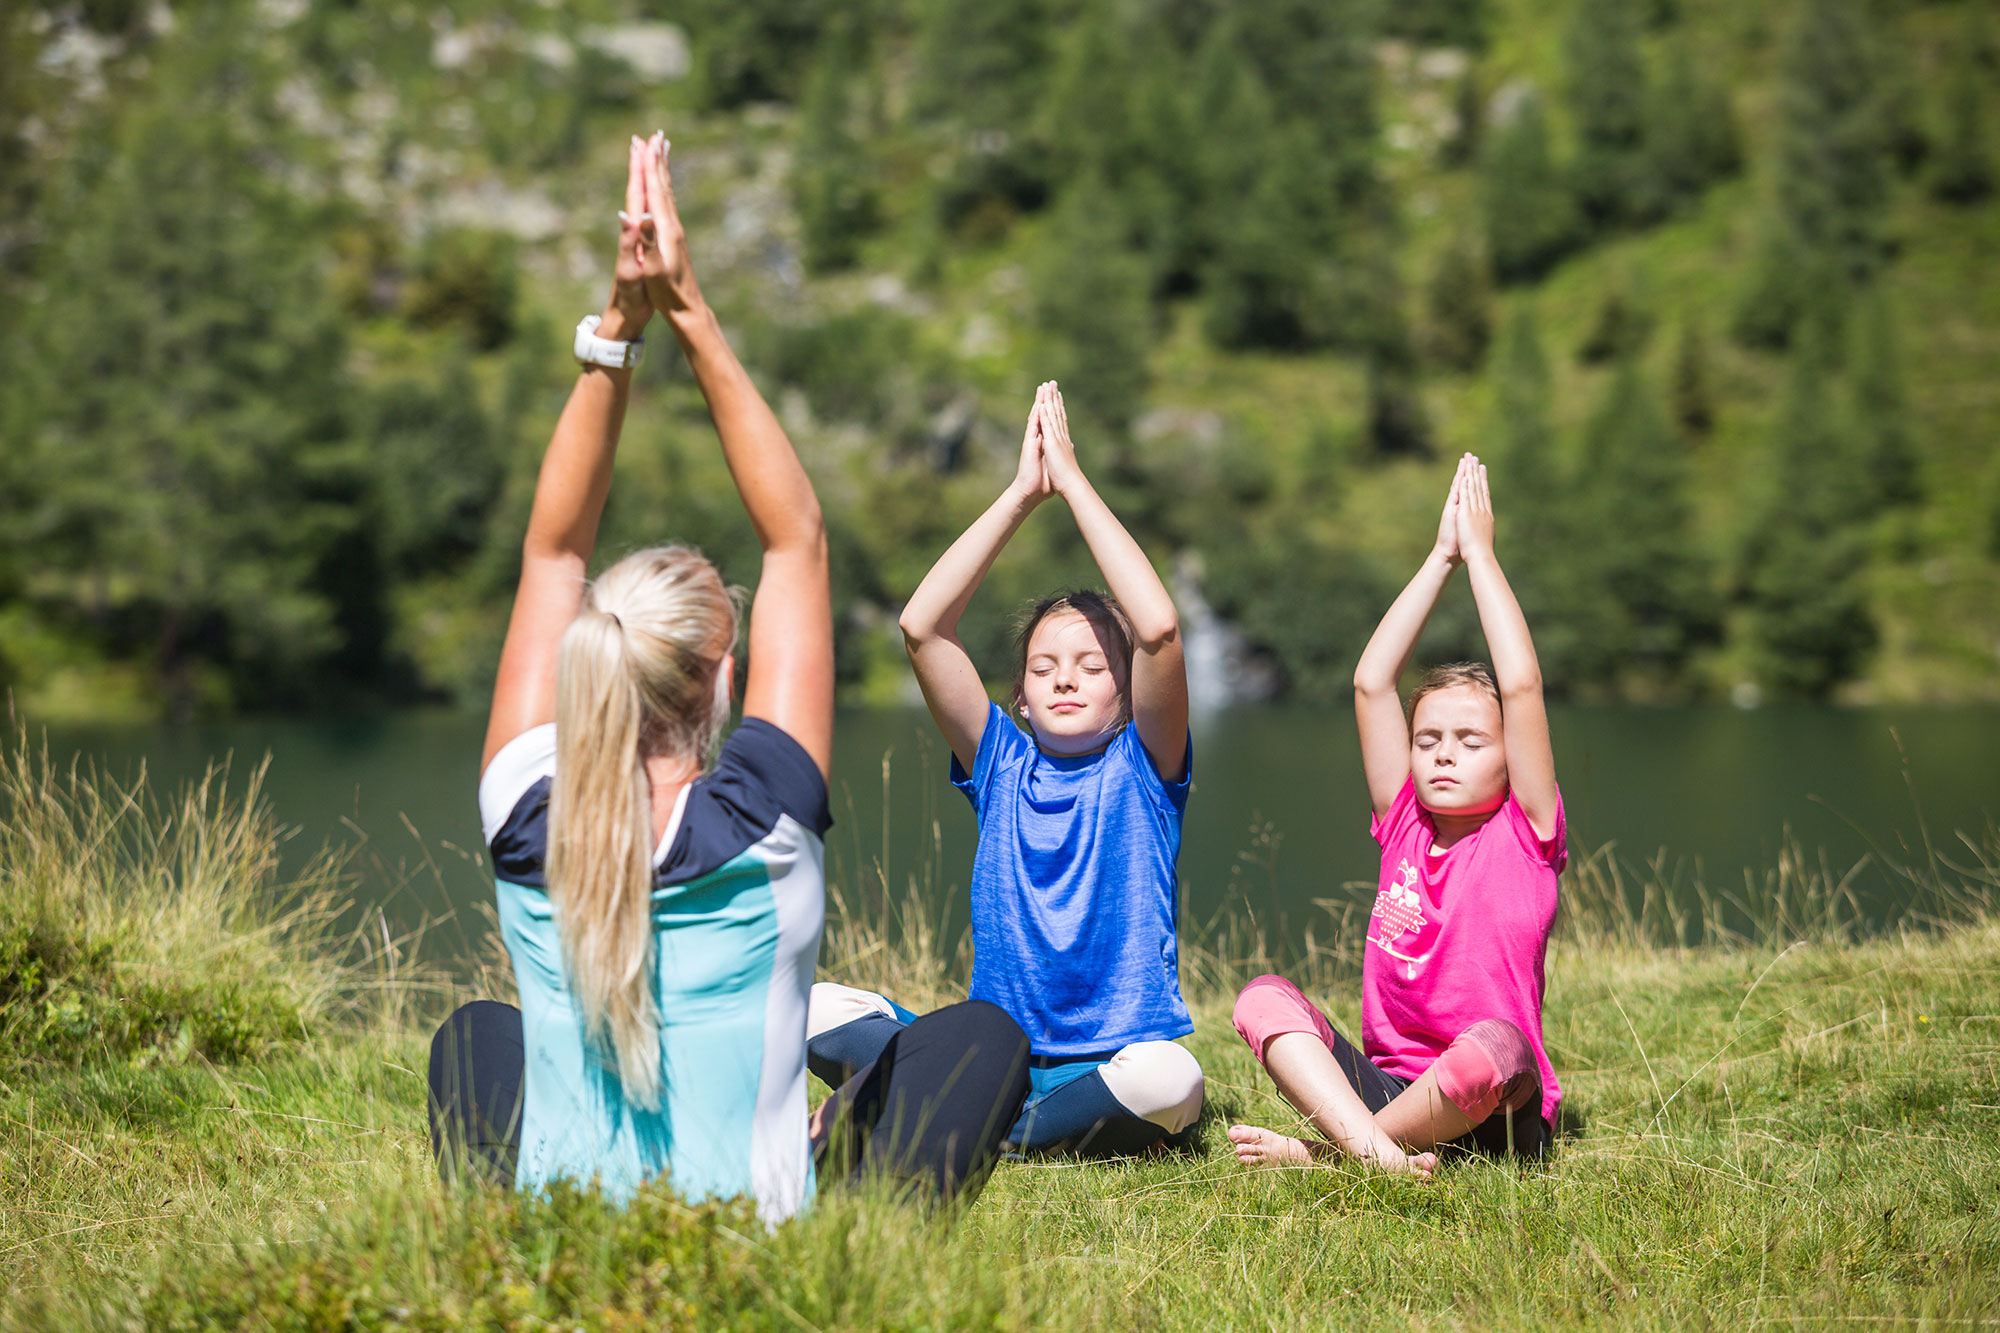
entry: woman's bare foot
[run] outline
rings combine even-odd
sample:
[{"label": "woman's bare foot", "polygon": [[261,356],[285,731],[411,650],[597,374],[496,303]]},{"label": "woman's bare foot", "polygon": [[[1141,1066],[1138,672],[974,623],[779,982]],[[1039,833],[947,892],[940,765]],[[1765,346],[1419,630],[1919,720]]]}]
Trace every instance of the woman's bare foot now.
[{"label": "woman's bare foot", "polygon": [[1238,1162],[1246,1166],[1275,1166],[1300,1167],[1313,1165],[1313,1157],[1307,1145],[1301,1140],[1259,1127],[1239,1124],[1228,1129],[1228,1136],[1234,1145]]},{"label": "woman's bare foot", "polygon": [[[1263,1128],[1239,1124],[1229,1128],[1228,1136],[1234,1145],[1239,1163],[1246,1166],[1304,1167],[1345,1155],[1330,1144],[1310,1143]],[[1408,1173],[1429,1180],[1437,1164],[1436,1154],[1428,1151],[1414,1154],[1393,1150],[1380,1156],[1368,1159],[1369,1164],[1392,1174]]]}]

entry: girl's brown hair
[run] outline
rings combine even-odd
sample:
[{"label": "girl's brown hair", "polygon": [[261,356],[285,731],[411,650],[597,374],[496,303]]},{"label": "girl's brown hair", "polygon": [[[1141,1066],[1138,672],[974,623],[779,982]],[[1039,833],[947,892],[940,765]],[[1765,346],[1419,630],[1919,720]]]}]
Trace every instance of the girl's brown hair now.
[{"label": "girl's brown hair", "polygon": [[1450,688],[1469,687],[1481,690],[1492,697],[1497,706],[1501,706],[1501,696],[1491,670],[1486,664],[1478,662],[1457,662],[1435,665],[1424,669],[1407,703],[1406,719],[1413,724],[1417,703],[1428,694]]},{"label": "girl's brown hair", "polygon": [[1129,620],[1117,599],[1108,593],[1090,589],[1069,589],[1047,596],[1035,603],[1016,620],[1014,694],[1017,707],[1022,702],[1030,643],[1037,627],[1049,616],[1066,613],[1079,614],[1100,630],[1108,630],[1115,657],[1115,666],[1121,672],[1124,683],[1119,696],[1119,725],[1127,724],[1131,719],[1130,681],[1134,650],[1133,634]]}]

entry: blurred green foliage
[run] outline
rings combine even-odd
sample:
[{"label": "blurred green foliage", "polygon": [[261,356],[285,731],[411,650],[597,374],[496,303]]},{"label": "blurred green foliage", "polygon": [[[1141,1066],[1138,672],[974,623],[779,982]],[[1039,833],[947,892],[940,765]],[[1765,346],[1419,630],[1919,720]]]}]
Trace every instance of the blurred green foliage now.
[{"label": "blurred green foliage", "polygon": [[[34,710],[109,715],[479,696],[489,680],[541,447],[566,392],[568,326],[601,300],[624,135],[665,123],[704,286],[820,481],[834,537],[842,683],[857,698],[895,697],[907,684],[893,617],[927,566],[1002,484],[1033,383],[1063,382],[1087,463],[1160,565],[1185,569],[1295,698],[1337,696],[1374,620],[1421,553],[1457,449],[1492,461],[1504,546],[1554,690],[1576,697],[1711,698],[1752,680],[1769,693],[1994,697],[2000,571],[1987,384],[2000,374],[2000,309],[1962,279],[1992,259],[1996,40],[1979,6],[1835,0],[1423,0],[1129,0],[1079,7],[1038,0],[588,1],[569,7],[491,0],[432,14],[393,0],[205,0],[168,10],[102,1],[12,6],[0,24],[0,680]],[[606,556],[667,534],[701,542],[738,582],[754,581],[756,554],[684,366],[656,329],[603,532]],[[1014,605],[1092,572],[1074,529],[1052,508],[1005,553],[965,632],[996,679]],[[1478,652],[1475,617],[1455,593],[1420,649],[1425,658]]]}]

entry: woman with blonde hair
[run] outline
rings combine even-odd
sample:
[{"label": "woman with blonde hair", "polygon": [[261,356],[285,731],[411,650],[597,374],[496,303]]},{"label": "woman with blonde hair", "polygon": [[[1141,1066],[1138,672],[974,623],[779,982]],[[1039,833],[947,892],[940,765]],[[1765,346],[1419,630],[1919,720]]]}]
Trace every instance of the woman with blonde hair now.
[{"label": "woman with blonde hair", "polygon": [[[696,283],[671,191],[664,136],[632,141],[612,299],[576,332],[581,373],[542,462],[485,742],[478,798],[521,1008],[478,1000],[454,1013],[432,1044],[433,1137],[444,1164],[533,1188],[561,1176],[623,1194],[664,1171],[688,1198],[752,1196],[768,1222],[795,1214],[810,1193],[832,1126],[807,1123],[805,1052],[806,1007],[823,919],[822,840],[827,829],[834,673],[827,545],[819,502],[787,437],[727,344]],[[730,711],[739,599],[700,552],[677,544],[636,551],[590,580],[587,573],[644,327],[655,311],[667,320],[708,403],[732,477],[764,551],[751,611],[742,725],[716,748]],[[858,1131],[840,1136],[845,1150],[949,1192],[979,1179],[992,1154],[976,1120],[1007,1122],[1026,1084],[1008,1074],[1009,1055],[1026,1042],[1011,1023],[971,1010],[889,1057],[834,1101]],[[926,1083],[938,1048],[983,1046],[978,1087]],[[872,1118],[894,1109],[898,1123],[872,1136]],[[969,1093],[1012,1104],[966,1110]]]}]

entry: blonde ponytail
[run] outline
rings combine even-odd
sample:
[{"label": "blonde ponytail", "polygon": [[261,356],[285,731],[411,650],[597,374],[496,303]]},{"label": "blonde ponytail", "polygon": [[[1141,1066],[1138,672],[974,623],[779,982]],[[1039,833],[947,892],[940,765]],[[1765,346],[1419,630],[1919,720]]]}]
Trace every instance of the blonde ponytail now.
[{"label": "blonde ponytail", "polygon": [[571,989],[588,1039],[614,1058],[626,1098],[646,1110],[658,1107],[661,1094],[661,1063],[653,982],[651,799],[644,761],[652,754],[688,755],[704,763],[729,715],[727,681],[719,671],[735,641],[737,598],[701,553],[680,545],[639,551],[610,568],[586,589],[583,607],[560,641],[557,671],[557,757],[551,800],[548,881]]}]

